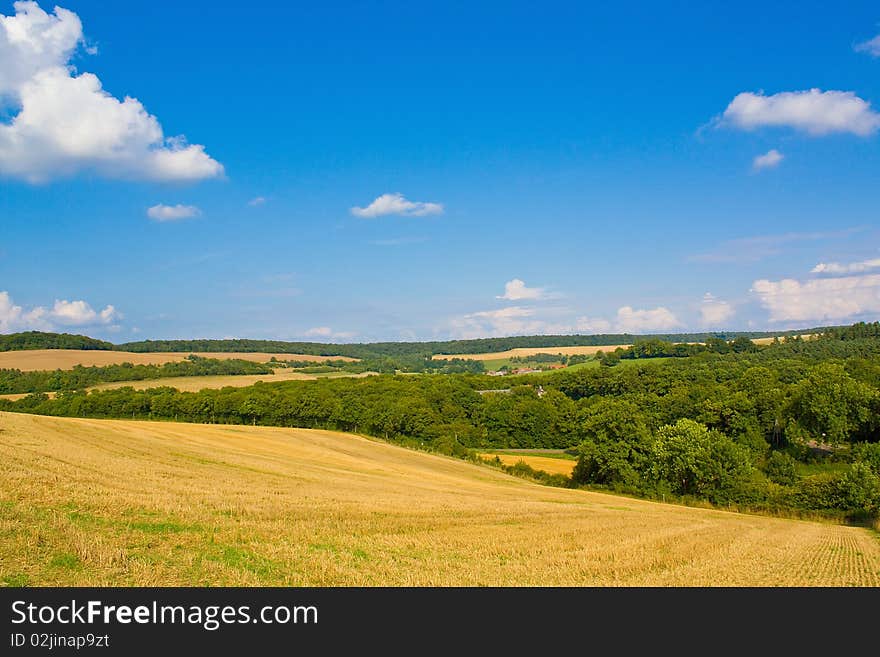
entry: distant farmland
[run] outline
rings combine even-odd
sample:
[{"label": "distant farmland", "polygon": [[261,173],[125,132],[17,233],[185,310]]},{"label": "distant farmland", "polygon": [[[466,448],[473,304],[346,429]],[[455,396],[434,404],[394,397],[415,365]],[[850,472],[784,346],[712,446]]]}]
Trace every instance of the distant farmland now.
[{"label": "distant farmland", "polygon": [[584,491],[543,487],[484,466],[410,450],[348,434],[303,429],[56,418],[0,413],[0,582],[12,585],[392,585],[741,585],[880,585],[880,542],[867,529],[668,505]]},{"label": "distant farmland", "polygon": [[309,381],[321,378],[360,378],[376,374],[372,372],[358,373],[337,372],[314,374],[306,374],[295,369],[279,368],[274,370],[274,374],[262,375],[228,375],[208,376],[174,377],[136,381],[124,381],[100,384],[90,387],[89,390],[103,390],[130,387],[140,390],[169,386],[184,392],[195,392],[206,389],[217,389],[225,387],[248,387],[258,382],[273,383],[288,381]]},{"label": "distant farmland", "polygon": [[504,359],[515,357],[524,357],[539,354],[564,355],[591,355],[601,351],[606,353],[612,352],[619,347],[625,349],[631,346],[624,344],[620,345],[587,346],[559,347],[516,348],[499,352],[471,354],[457,354],[453,355],[437,354],[431,357],[436,360],[447,359],[464,359],[486,361]]},{"label": "distant farmland", "polygon": [[[578,346],[568,347],[535,347],[510,349],[505,351],[470,354],[436,354],[431,357],[436,360],[447,359],[466,359],[484,361],[505,361],[510,358],[533,356],[538,354],[561,355],[569,356],[576,355],[592,355],[600,351],[607,353],[613,352],[616,348],[627,349],[633,344],[618,344],[616,345]],[[777,337],[764,337],[751,339],[755,344],[764,345],[771,344]],[[817,337],[817,334],[805,334],[800,337],[807,340]],[[646,334],[645,339],[653,337]],[[777,339],[782,340],[782,335]]]},{"label": "distant farmland", "polygon": [[[72,369],[75,365],[90,366],[104,366],[124,363],[160,365],[169,362],[179,362],[185,360],[192,352],[165,352],[139,353],[115,351],[51,349],[0,352],[0,369],[17,369],[23,371],[33,371],[63,369]],[[273,356],[278,360],[321,362],[328,360],[337,360],[354,361],[358,359],[335,356],[331,357],[297,354],[238,352],[207,352],[195,354],[201,357],[221,360],[238,359],[262,363],[269,362]]]}]

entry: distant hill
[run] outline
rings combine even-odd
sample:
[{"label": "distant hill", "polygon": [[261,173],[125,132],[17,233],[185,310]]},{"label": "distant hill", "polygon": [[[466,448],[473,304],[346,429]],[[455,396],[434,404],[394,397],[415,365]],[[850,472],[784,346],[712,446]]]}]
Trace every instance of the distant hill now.
[{"label": "distant hill", "polygon": [[711,337],[729,340],[742,336],[752,339],[778,336],[824,332],[842,327],[817,327],[808,329],[785,331],[732,331],[638,335],[628,334],[572,335],[538,335],[442,341],[410,342],[383,342],[343,344],[244,339],[148,340],[115,344],[80,335],[49,333],[33,331],[0,336],[0,351],[39,349],[115,350],[140,353],[159,352],[254,352],[302,354],[320,356],[344,356],[363,359],[397,357],[427,357],[437,354],[473,354],[504,351],[517,348],[595,346],[633,344],[639,340],[658,339],[669,342],[704,342]]},{"label": "distant hill", "polygon": [[53,349],[100,350],[111,350],[115,348],[113,344],[86,336],[64,333],[54,333],[34,331],[30,331],[3,335],[0,335],[0,352],[7,351]]},{"label": "distant hill", "polygon": [[472,354],[504,351],[516,348],[545,347],[595,346],[633,344],[639,340],[658,339],[670,342],[704,342],[710,337],[732,340],[741,336],[756,338],[823,332],[831,327],[814,328],[788,331],[713,332],[641,335],[626,334],[574,335],[538,335],[442,341],[410,342],[385,342],[341,344],[240,339],[224,340],[149,340],[115,345],[116,349],[135,352],[181,351],[298,353],[329,356],[338,355],[359,358],[445,354]]}]

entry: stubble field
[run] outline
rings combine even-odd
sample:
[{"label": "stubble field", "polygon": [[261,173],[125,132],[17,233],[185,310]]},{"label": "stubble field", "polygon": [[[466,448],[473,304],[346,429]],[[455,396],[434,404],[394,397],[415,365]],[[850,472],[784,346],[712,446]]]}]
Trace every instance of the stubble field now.
[{"label": "stubble field", "polygon": [[0,413],[0,581],[13,585],[373,585],[880,585],[880,539],[867,529],[666,505],[590,492],[545,487],[506,475],[492,468],[413,451],[352,435],[316,430],[56,418]]},{"label": "stubble field", "polygon": [[161,365],[165,363],[184,361],[192,353],[200,357],[223,360],[238,359],[261,363],[269,362],[273,356],[278,360],[321,362],[329,359],[351,361],[356,359],[344,357],[332,357],[311,355],[243,352],[168,352],[140,353],[117,351],[87,350],[43,349],[0,352],[0,369],[18,369],[22,371],[67,370],[77,365],[88,366],[104,366],[124,363]]}]

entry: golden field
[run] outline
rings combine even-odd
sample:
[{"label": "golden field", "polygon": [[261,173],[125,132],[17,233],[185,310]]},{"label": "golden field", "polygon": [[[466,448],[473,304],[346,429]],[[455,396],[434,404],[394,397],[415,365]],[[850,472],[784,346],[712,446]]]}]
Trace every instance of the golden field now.
[{"label": "golden field", "polygon": [[184,360],[192,353],[200,357],[223,360],[232,359],[239,359],[262,363],[269,362],[273,356],[278,360],[290,360],[314,362],[322,362],[329,359],[351,361],[356,359],[345,357],[331,357],[295,354],[282,354],[243,352],[169,352],[139,353],[115,351],[51,349],[0,352],[0,369],[17,369],[23,371],[34,371],[63,369],[72,369],[75,365],[90,366],[104,366],[124,363],[160,365],[169,362],[179,362]]},{"label": "golden field", "polygon": [[545,487],[506,475],[493,468],[409,450],[356,436],[319,430],[56,418],[0,413],[0,581],[15,585],[709,585],[880,585],[880,539],[867,529],[660,504],[591,492]]},{"label": "golden field", "polygon": [[620,345],[588,346],[558,347],[515,348],[504,351],[487,353],[450,355],[444,354],[436,354],[431,357],[436,360],[449,359],[458,359],[477,360],[481,361],[503,359],[514,357],[524,357],[539,354],[566,355],[592,355],[599,351],[612,352],[619,347],[625,349],[631,345]]},{"label": "golden field", "polygon": [[510,454],[480,453],[479,456],[485,460],[492,461],[497,457],[504,465],[512,466],[521,461],[530,467],[536,470],[540,470],[552,474],[561,474],[566,476],[570,476],[577,462],[571,459],[544,457],[545,456]]},{"label": "golden field", "polygon": [[273,383],[287,381],[305,381],[316,380],[320,378],[362,378],[376,373],[368,372],[355,374],[342,372],[317,375],[302,373],[294,369],[279,368],[274,370],[274,374],[266,375],[230,375],[171,377],[138,381],[126,381],[98,384],[87,389],[90,390],[103,390],[130,387],[139,390],[168,386],[183,392],[197,392],[204,389],[219,389],[225,387],[245,387],[253,385],[258,382]]}]

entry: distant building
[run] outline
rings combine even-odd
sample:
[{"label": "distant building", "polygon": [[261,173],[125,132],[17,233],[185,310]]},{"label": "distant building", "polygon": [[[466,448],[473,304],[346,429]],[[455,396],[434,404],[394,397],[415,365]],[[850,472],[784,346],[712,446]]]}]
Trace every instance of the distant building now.
[{"label": "distant building", "polygon": [[506,375],[507,371],[489,371],[485,373],[487,374],[485,375],[492,376],[502,376]]}]

